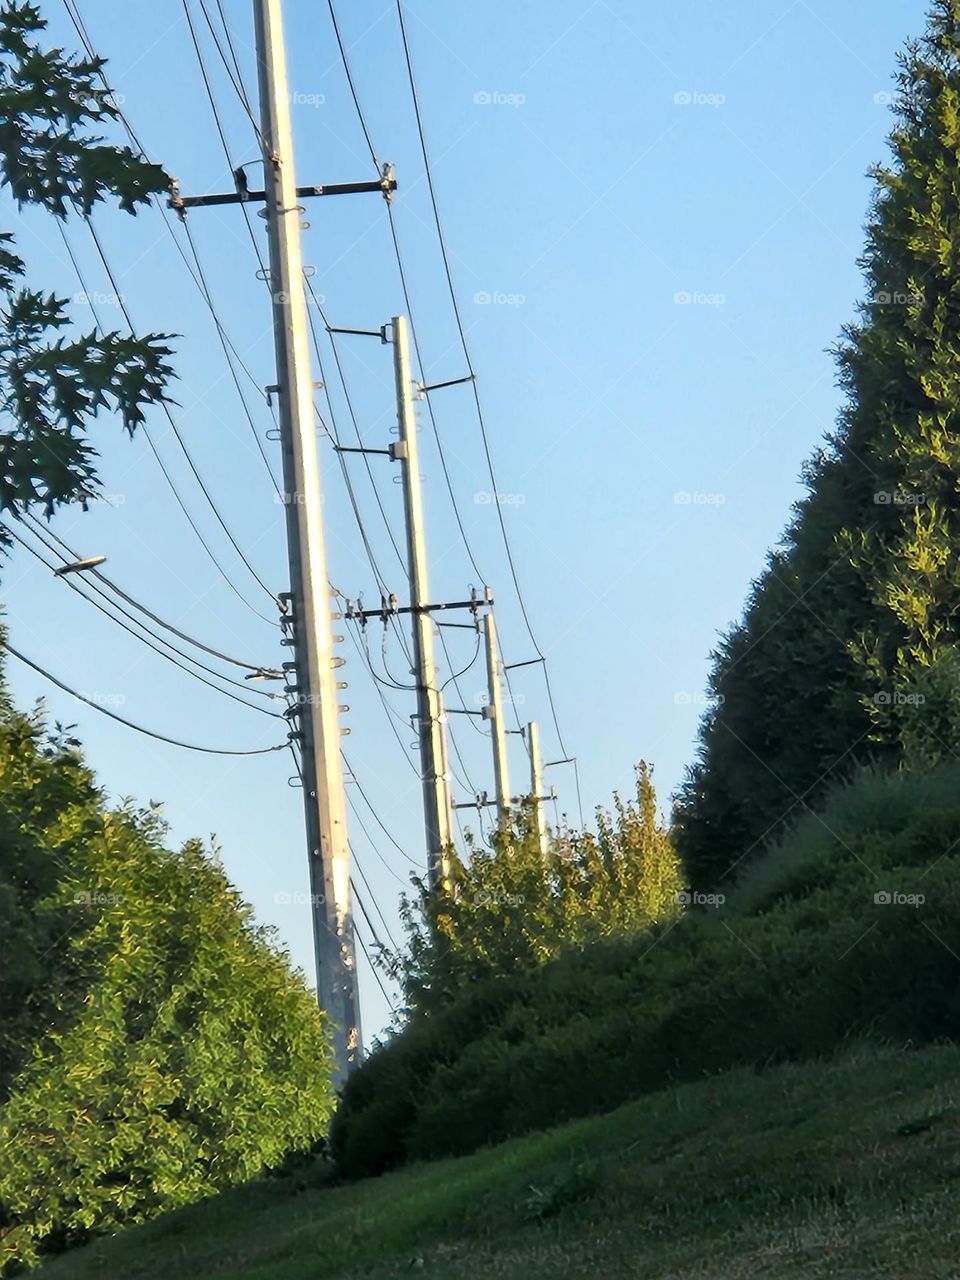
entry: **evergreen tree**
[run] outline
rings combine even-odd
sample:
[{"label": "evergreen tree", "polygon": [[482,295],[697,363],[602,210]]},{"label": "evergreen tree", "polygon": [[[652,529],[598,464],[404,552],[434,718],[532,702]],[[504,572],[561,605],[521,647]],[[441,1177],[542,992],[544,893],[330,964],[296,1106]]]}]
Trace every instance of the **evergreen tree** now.
[{"label": "evergreen tree", "polygon": [[597,832],[562,830],[552,835],[547,859],[543,857],[532,813],[525,809],[511,828],[495,832],[489,849],[473,844],[469,861],[454,860],[453,891],[433,890],[418,880],[416,899],[404,899],[403,912],[408,935],[407,953],[391,959],[412,1010],[426,1011],[443,1006],[469,982],[494,974],[504,974],[542,964],[566,947],[581,946],[600,938],[630,934],[677,913],[681,883],[678,860],[657,815],[656,796],[649,768],[642,763],[637,772],[637,795],[635,803],[615,796],[613,815],[598,813]]},{"label": "evergreen tree", "polygon": [[774,834],[820,800],[826,788],[869,760],[891,765],[930,762],[960,747],[960,675],[954,650],[960,631],[960,307],[960,0],[936,0],[925,38],[909,48],[901,62],[891,165],[879,167],[864,259],[867,298],[836,350],[847,401],[836,431],[805,471],[808,494],[752,593],[743,620],[720,645],[710,681],[715,701],[702,729],[700,756],[683,789],[677,811],[677,842],[689,875],[698,889],[716,888],[740,867]]}]

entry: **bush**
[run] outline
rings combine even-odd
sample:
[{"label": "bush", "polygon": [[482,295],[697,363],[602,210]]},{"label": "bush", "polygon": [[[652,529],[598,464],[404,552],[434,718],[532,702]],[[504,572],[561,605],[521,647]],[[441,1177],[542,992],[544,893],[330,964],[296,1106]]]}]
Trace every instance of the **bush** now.
[{"label": "bush", "polygon": [[[163,847],[164,827],[155,809],[107,811],[71,739],[46,735],[39,720],[23,718],[6,706],[0,713],[0,832],[15,832],[15,863],[0,887],[0,903],[24,954],[8,949],[2,991],[17,993],[23,1008],[3,1006],[4,1042],[16,1064],[8,1074],[0,1122],[0,1244],[10,1271],[97,1232],[136,1222],[257,1175],[292,1148],[309,1146],[325,1129],[333,1107],[328,1030],[313,998],[213,860],[195,841],[174,852]],[[40,950],[48,937],[57,944],[45,957]]]},{"label": "bush", "polygon": [[579,947],[604,938],[629,935],[676,916],[682,883],[678,860],[666,829],[658,822],[656,796],[649,767],[638,766],[636,799],[632,801],[615,794],[613,814],[597,812],[597,832],[561,830],[552,833],[545,858],[531,811],[522,811],[512,827],[495,832],[490,849],[472,846],[469,862],[452,858],[452,888],[432,890],[420,881],[416,901],[404,900],[402,909],[408,935],[408,952],[393,961],[409,1005],[422,1012],[443,1008],[469,984],[496,975],[506,975],[546,963],[566,947]]},{"label": "bush", "polygon": [[615,1106],[642,1093],[739,1065],[757,1065],[824,1054],[850,1038],[919,1043],[960,1034],[960,768],[952,764],[924,776],[867,774],[832,798],[819,818],[812,817],[770,854],[720,909],[687,911],[681,919],[636,937],[609,941],[562,955],[538,970],[479,983],[441,1012],[413,1018],[407,1029],[376,1052],[348,1084],[333,1128],[333,1151],[345,1176],[367,1175],[407,1160],[466,1152],[489,1142]]}]

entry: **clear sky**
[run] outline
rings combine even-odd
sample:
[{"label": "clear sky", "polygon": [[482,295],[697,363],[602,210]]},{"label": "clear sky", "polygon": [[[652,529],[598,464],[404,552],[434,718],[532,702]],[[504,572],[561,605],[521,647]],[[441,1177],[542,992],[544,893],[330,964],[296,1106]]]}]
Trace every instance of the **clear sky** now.
[{"label": "clear sky", "polygon": [[[579,759],[585,813],[631,787],[635,761],[651,760],[665,806],[693,754],[711,647],[734,619],[798,495],[798,469],[833,423],[840,399],[828,349],[854,315],[871,165],[883,159],[896,54],[923,27],[923,0],[735,0],[660,6],[623,0],[489,0],[481,5],[409,0],[406,12],[441,210],[498,472],[498,487],[531,622],[549,662],[565,744]],[[217,836],[230,877],[312,974],[301,805],[287,754],[240,761],[189,754],[136,735],[65,696],[11,660],[10,685],[22,706],[45,695],[51,717],[74,724],[109,795],[163,800],[174,839]],[[205,306],[157,211],[130,218],[104,210],[95,219],[137,328],[177,334],[176,420],[221,513],[258,573],[274,591],[286,589],[282,516]],[[284,657],[276,633],[226,586],[180,512],[147,447],[106,417],[96,427],[106,501],[58,516],[52,528],[83,554],[107,553],[112,579],[176,625],[234,656],[273,665]],[[211,691],[156,657],[19,550],[2,577],[12,642],[73,687],[159,732],[213,746],[256,747],[282,740],[284,727]],[[80,10],[134,130],[189,194],[232,189],[180,2],[80,0]],[[343,34],[378,157],[397,166],[396,215],[429,382],[464,375],[417,142],[393,0],[342,3]],[[395,937],[397,897],[410,871],[424,864],[419,783],[410,761],[412,694],[385,690],[394,718],[384,713],[368,670],[347,635],[348,759],[396,848],[350,785],[357,860]],[[534,658],[506,565],[470,391],[462,386],[435,395],[438,425],[479,578],[459,535],[426,416],[422,434],[434,597],[455,600],[483,580],[493,585],[506,661]],[[368,179],[372,173],[324,4],[286,0],[290,82],[300,184]],[[362,195],[309,202],[303,252],[332,325],[375,329],[404,308],[381,199]],[[259,386],[274,382],[271,315],[239,210],[196,210],[189,223],[222,324]],[[340,356],[364,443],[384,448],[395,420],[390,350],[367,338],[343,338]],[[345,594],[379,600],[329,441],[321,440],[331,578]],[[241,563],[203,499],[162,416],[151,414],[150,432],[204,538],[250,604],[270,615],[270,601]],[[19,215],[4,201],[34,280],[73,299],[80,289],[55,224],[38,214]],[[257,138],[211,42],[198,0],[191,1],[233,161],[255,161]],[[370,541],[389,586],[404,596],[404,577],[361,460],[349,460]],[[472,717],[455,717],[460,797],[493,786],[489,743]],[[67,232],[104,325],[122,328],[122,317],[84,225],[73,219]],[[518,719],[541,722],[547,760],[561,756],[538,667],[514,673]],[[252,95],[252,5],[222,0]],[[400,540],[400,495],[389,460],[370,459],[389,529]],[[387,1007],[361,960],[366,1035],[384,1025]],[[242,372],[256,431],[278,463],[269,412]],[[353,430],[327,346],[322,354],[338,424],[348,440]],[[578,817],[571,769],[550,769],[562,814]],[[43,0],[56,43],[78,43],[58,0]],[[458,682],[468,708],[486,701],[480,660]],[[468,632],[447,632],[453,665],[467,667],[476,643]],[[391,678],[409,679],[394,638],[384,651]],[[369,632],[371,663],[385,679],[379,626]],[[525,780],[522,744],[511,739],[515,791]],[[80,296],[73,313],[88,326],[92,308]]]}]

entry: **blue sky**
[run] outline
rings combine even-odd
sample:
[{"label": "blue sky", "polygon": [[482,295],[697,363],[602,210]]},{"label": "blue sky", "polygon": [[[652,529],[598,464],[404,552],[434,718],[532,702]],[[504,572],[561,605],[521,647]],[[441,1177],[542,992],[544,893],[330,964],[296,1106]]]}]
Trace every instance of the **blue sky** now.
[{"label": "blue sky", "polygon": [[[654,6],[619,0],[491,0],[482,6],[411,0],[406,13],[443,220],[498,471],[498,487],[531,622],[549,661],[565,743],[579,759],[585,811],[630,788],[636,760],[651,760],[664,804],[692,758],[711,648],[732,621],[799,494],[798,469],[833,423],[840,400],[828,349],[854,315],[871,165],[884,158],[896,53],[924,24],[921,0],[737,0]],[[300,800],[286,754],[241,761],[187,754],[130,733],[12,664],[9,681],[21,705],[45,695],[51,716],[76,725],[109,795],[163,800],[174,838],[217,835],[228,873],[309,973],[312,969]],[[176,421],[224,517],[257,571],[274,590],[285,589],[282,516],[202,301],[157,211],[131,219],[105,209],[95,219],[137,328],[177,334]],[[96,426],[105,501],[57,516],[53,529],[84,554],[107,553],[113,580],[184,630],[240,658],[277,663],[277,633],[226,586],[184,520],[146,445],[106,418]],[[19,550],[3,577],[11,641],[70,685],[159,732],[214,746],[257,747],[281,740],[283,727],[206,689],[147,651]],[[85,0],[81,12],[134,130],[189,194],[232,187],[180,4]],[[432,221],[392,0],[355,0],[340,19],[378,158],[394,162],[400,186],[395,209],[429,381],[465,374]],[[397,849],[350,785],[358,863],[395,937],[397,896],[410,871],[423,865],[419,784],[409,758],[411,695],[387,692],[399,744],[367,670],[347,637],[348,758]],[[332,324],[375,329],[404,308],[381,199],[367,196],[311,201],[303,251]],[[368,179],[372,173],[323,5],[287,0],[291,96],[300,184]],[[506,661],[535,657],[510,581],[468,387],[439,392],[434,402],[456,496],[482,578],[493,586]],[[274,382],[271,315],[239,210],[196,210],[189,222],[222,323],[259,386]],[[422,438],[434,597],[456,600],[481,580],[466,557],[425,416]],[[349,337],[340,346],[344,372],[364,443],[385,447],[395,418],[389,347]],[[329,441],[321,441],[331,578],[346,595],[378,599]],[[162,416],[153,414],[149,431],[212,550],[256,610],[271,606],[215,523]],[[54,224],[36,213],[20,214],[4,208],[35,279],[71,298],[79,325],[92,317]],[[234,162],[255,160],[257,138],[208,38],[205,54]],[[362,462],[349,461],[375,555],[392,589],[404,594],[402,571]],[[456,795],[493,787],[489,745],[470,716],[453,721],[463,759]],[[122,328],[122,317],[84,226],[72,221],[66,230],[103,323]],[[540,721],[548,761],[561,756],[537,666],[515,672],[518,719]],[[251,5],[222,0],[253,93]],[[389,461],[371,460],[387,522],[399,542],[401,500]],[[384,1025],[386,1005],[361,964],[366,1035]],[[353,430],[327,347],[323,357],[337,421],[346,438]],[[578,816],[571,769],[550,770],[562,814]],[[485,701],[480,661],[459,681],[467,707]],[[44,4],[57,43],[77,44],[62,8]],[[447,633],[458,669],[474,654],[470,633]],[[254,425],[271,453],[269,410],[251,394]],[[401,651],[389,642],[386,670],[405,680]],[[371,661],[383,676],[379,628],[370,628]],[[515,790],[523,781],[523,747],[512,739]]]}]

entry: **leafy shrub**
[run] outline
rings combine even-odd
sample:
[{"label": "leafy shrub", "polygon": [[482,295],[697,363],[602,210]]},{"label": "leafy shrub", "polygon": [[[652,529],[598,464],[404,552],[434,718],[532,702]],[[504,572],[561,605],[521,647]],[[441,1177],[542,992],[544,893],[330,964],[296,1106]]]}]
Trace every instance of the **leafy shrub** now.
[{"label": "leafy shrub", "polygon": [[695,910],[642,936],[610,940],[560,956],[535,971],[479,982],[442,1010],[415,1017],[401,1034],[375,1053],[347,1085],[332,1135],[334,1154],[346,1176],[366,1175],[408,1160],[466,1152],[488,1142],[615,1106],[641,1093],[739,1065],[757,1066],[829,1052],[849,1038],[918,1043],[960,1034],[960,767],[951,764],[926,775],[866,775],[834,796],[818,819],[812,817],[768,855],[723,907]]},{"label": "leafy shrub", "polygon": [[637,770],[637,793],[634,802],[615,795],[613,814],[597,813],[597,832],[561,830],[551,834],[548,853],[544,857],[531,812],[521,812],[513,826],[494,833],[491,848],[472,846],[469,861],[453,858],[451,890],[433,890],[420,881],[416,900],[405,899],[402,908],[408,936],[408,951],[393,961],[410,1006],[422,1011],[444,1008],[468,984],[497,974],[506,975],[545,963],[565,948],[630,934],[675,917],[682,883],[678,860],[668,834],[658,820],[656,797],[650,769],[642,763]]},{"label": "leafy shrub", "polygon": [[163,847],[164,827],[155,809],[108,811],[73,743],[5,706],[0,711],[0,833],[13,835],[12,860],[0,883],[0,905],[18,951],[7,945],[1,993],[18,999],[0,1011],[3,1042],[12,1057],[0,1117],[0,1246],[8,1270],[97,1232],[136,1222],[255,1176],[293,1148],[306,1147],[323,1133],[332,1110],[331,1061],[326,1025],[303,982],[210,857],[195,841],[174,852]]}]

